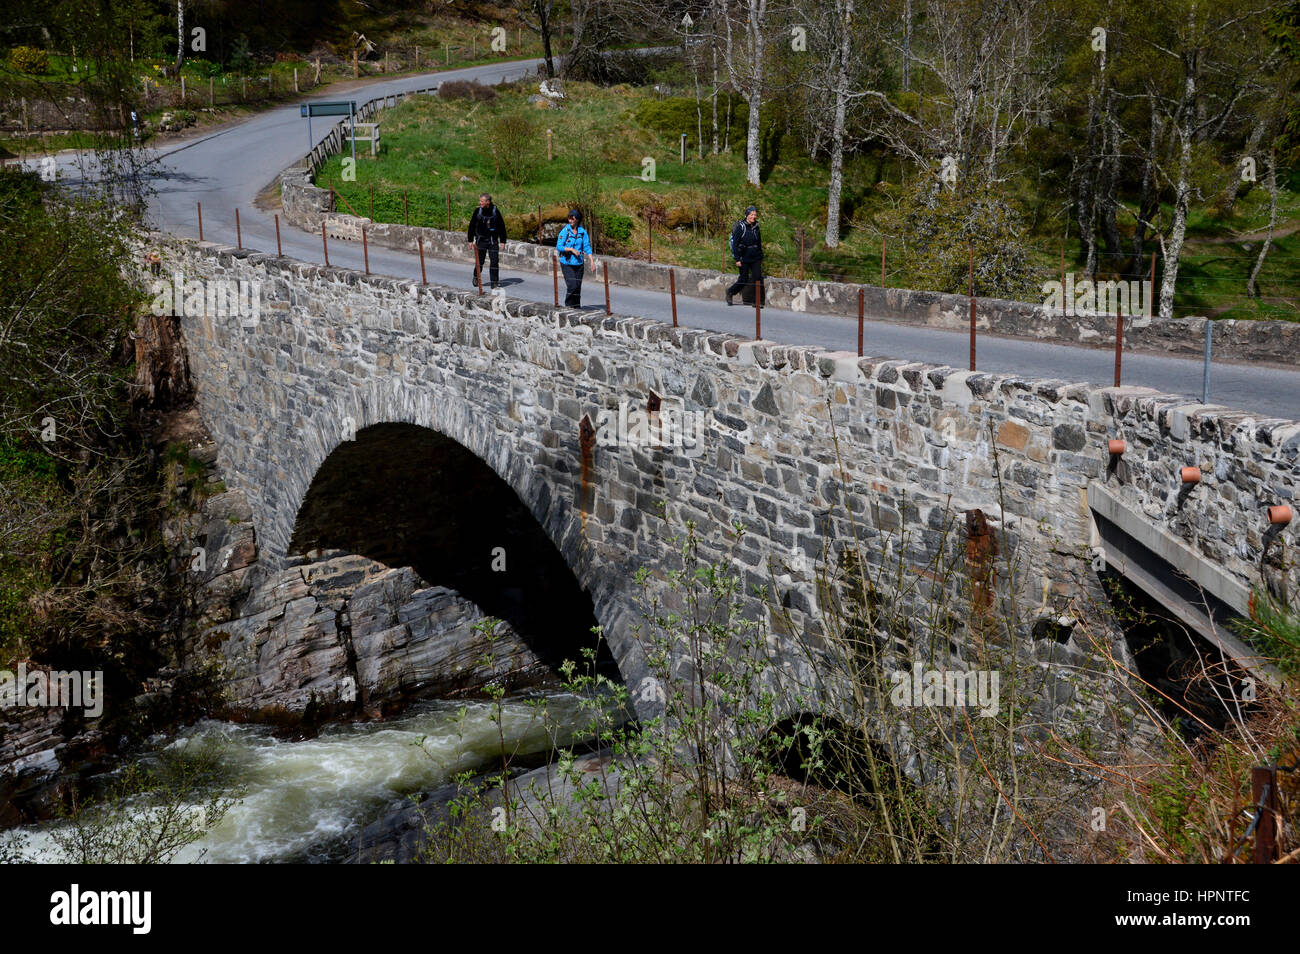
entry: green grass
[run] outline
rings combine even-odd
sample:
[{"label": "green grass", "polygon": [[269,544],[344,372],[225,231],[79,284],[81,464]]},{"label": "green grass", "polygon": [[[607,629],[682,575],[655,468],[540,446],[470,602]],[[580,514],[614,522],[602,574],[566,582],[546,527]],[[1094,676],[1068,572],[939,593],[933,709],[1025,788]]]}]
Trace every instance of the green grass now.
[{"label": "green grass", "polygon": [[[748,203],[758,203],[763,217],[765,261],[773,274],[798,274],[798,227],[807,230],[808,276],[831,278],[854,266],[879,261],[879,238],[864,229],[850,231],[842,248],[835,255],[814,253],[825,203],[824,173],[804,157],[781,162],[761,191],[749,188],[734,138],[732,153],[699,159],[693,149],[681,165],[676,140],[640,126],[632,115],[638,102],[654,94],[626,87],[605,89],[582,83],[568,83],[569,98],[563,110],[544,110],[526,104],[535,82],[503,86],[496,102],[479,104],[422,97],[381,114],[381,156],[373,161],[359,152],[356,182],[342,182],[342,155],[329,160],[317,177],[318,184],[333,184],[358,215],[370,214],[370,186],[374,187],[374,217],[380,221],[404,222],[403,191],[407,198],[410,224],[447,228],[447,195],[451,201],[451,228],[463,229],[481,191],[491,192],[506,216],[512,238],[532,238],[539,203],[547,210],[573,203],[573,166],[579,152],[598,156],[603,212],[631,216],[634,229],[622,253],[644,258],[647,254],[646,204],[658,203],[666,210],[700,208],[714,197],[727,209],[719,230],[687,225],[672,232],[655,229],[654,260],[708,268],[731,267],[725,248],[727,230]],[[516,186],[496,163],[486,142],[486,120],[511,108],[527,110],[537,126],[531,149],[537,157],[536,172]],[[644,157],[655,159],[655,182],[641,179]],[[553,161],[546,162],[546,128],[553,129]]]}]

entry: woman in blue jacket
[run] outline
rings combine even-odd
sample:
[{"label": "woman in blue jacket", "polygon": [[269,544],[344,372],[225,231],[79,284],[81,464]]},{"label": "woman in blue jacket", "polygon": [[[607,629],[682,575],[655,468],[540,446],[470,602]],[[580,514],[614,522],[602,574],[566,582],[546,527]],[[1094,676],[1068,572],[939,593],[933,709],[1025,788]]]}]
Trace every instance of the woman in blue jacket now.
[{"label": "woman in blue jacket", "polygon": [[585,258],[593,253],[587,230],[581,225],[582,215],[578,209],[572,209],[568,215],[568,222],[557,235],[556,247],[566,284],[565,306],[575,308],[580,307],[580,297]]}]

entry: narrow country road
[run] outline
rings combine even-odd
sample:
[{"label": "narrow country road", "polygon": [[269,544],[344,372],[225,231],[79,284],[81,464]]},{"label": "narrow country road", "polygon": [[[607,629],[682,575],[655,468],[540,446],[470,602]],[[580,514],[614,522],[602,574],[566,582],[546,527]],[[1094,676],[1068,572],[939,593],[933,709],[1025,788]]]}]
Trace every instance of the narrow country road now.
[{"label": "narrow country road", "polygon": [[[151,227],[178,236],[197,237],[196,202],[202,202],[205,239],[236,244],[235,209],[239,208],[244,247],[265,251],[275,251],[274,219],[255,205],[256,196],[309,150],[307,123],[296,104],[271,109],[244,122],[159,150],[161,168],[148,214]],[[1107,386],[1113,382],[1113,353],[1106,349],[983,336],[978,340],[978,369]],[[1263,416],[1300,420],[1300,363],[1292,370],[1215,361],[1212,371],[1211,401]],[[882,321],[867,321],[864,351],[873,356],[965,367],[968,360],[968,334]],[[765,340],[856,351],[856,316],[843,317],[764,309],[762,330]],[[1159,389],[1199,403],[1202,386],[1202,360],[1132,353],[1124,355],[1124,383]],[[457,79],[475,79],[489,84],[533,72],[535,62],[513,62],[377,82],[344,93],[337,87],[311,99],[370,99]],[[678,297],[679,320],[682,325],[742,335],[753,335],[753,309],[727,306],[720,300]],[[613,286],[611,296],[615,313],[667,319],[670,313],[667,289],[654,291]],[[503,282],[510,297],[551,302],[552,276],[501,269]],[[372,246],[369,256],[372,273],[418,279],[421,270],[417,256]],[[318,263],[323,261],[320,237],[282,224],[283,250],[288,257]],[[429,282],[469,288],[469,269],[465,264],[426,259]],[[330,244],[330,264],[362,269],[362,249],[358,243],[335,241]],[[584,284],[585,305],[603,308],[603,287],[589,274]],[[326,135],[334,120],[317,119],[311,128],[318,141]],[[75,177],[75,156],[62,158],[59,165]]]}]

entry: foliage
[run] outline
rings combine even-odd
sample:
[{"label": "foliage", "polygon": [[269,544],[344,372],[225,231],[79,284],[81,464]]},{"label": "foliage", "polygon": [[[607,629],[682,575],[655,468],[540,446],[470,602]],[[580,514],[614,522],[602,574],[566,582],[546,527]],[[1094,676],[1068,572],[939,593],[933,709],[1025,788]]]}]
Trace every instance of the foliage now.
[{"label": "foliage", "polygon": [[8,58],[9,65],[19,72],[29,74],[43,74],[49,72],[49,58],[45,51],[37,48],[26,46],[16,46],[10,52]]},{"label": "foliage", "polygon": [[[696,101],[689,97],[666,97],[661,99],[651,98],[642,99],[636,106],[633,115],[637,123],[673,139],[686,132],[688,139],[688,150],[697,148],[699,136],[699,118]],[[730,133],[732,142],[744,142],[748,119],[748,105],[739,94],[724,92],[718,96],[719,136],[724,137],[727,131],[728,104],[730,104]],[[701,105],[704,111],[703,126],[707,137],[711,137],[711,123],[712,103],[706,99]]]},{"label": "foliage", "polygon": [[623,243],[627,242],[632,233],[633,221],[631,217],[617,213],[604,213],[601,218],[603,229],[603,235],[605,239]]},{"label": "foliage", "polygon": [[438,90],[439,97],[445,100],[461,100],[479,102],[490,102],[498,98],[495,88],[473,81],[455,80],[445,82],[439,85]]},{"label": "foliage", "polygon": [[487,140],[499,171],[504,169],[507,177],[513,186],[518,187],[531,181],[541,161],[537,124],[530,113],[521,109],[506,109],[493,116],[487,126]]},{"label": "foliage", "polygon": [[1024,242],[1025,229],[1020,215],[993,185],[976,184],[956,189],[945,186],[938,175],[922,175],[913,180],[888,219],[888,230],[906,237],[900,264],[903,286],[961,293],[968,292],[973,252],[975,295],[1031,301],[1040,294],[1040,283],[1030,265],[1029,251]]}]

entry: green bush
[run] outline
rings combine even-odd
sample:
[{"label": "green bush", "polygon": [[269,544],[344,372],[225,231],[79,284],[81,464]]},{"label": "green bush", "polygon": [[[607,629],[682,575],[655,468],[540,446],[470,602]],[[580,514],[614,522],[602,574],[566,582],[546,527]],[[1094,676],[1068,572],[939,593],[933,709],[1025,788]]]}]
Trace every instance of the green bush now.
[{"label": "green bush", "polygon": [[43,74],[49,72],[49,61],[46,52],[36,48],[25,46],[19,46],[11,50],[8,59],[12,68],[18,72],[32,74]]},{"label": "green bush", "polygon": [[[638,104],[633,115],[639,124],[662,134],[678,138],[684,132],[688,137],[688,147],[696,147],[699,131],[696,101],[689,97],[671,97],[659,100],[647,99]],[[748,119],[748,105],[739,95],[723,93],[718,96],[719,138],[726,139],[726,131],[728,96],[731,100],[731,115],[730,140],[732,144],[744,144]],[[703,134],[706,140],[711,136],[711,102],[705,98],[700,104],[703,110]]]},{"label": "green bush", "polygon": [[620,242],[627,242],[632,234],[633,220],[628,216],[617,213],[605,213],[600,218],[600,223],[602,227],[604,238]]}]

